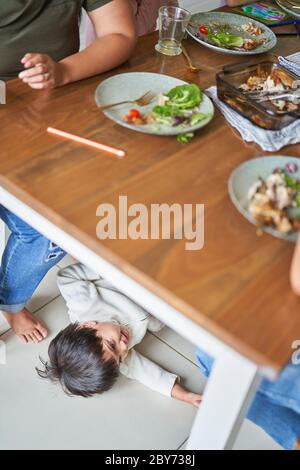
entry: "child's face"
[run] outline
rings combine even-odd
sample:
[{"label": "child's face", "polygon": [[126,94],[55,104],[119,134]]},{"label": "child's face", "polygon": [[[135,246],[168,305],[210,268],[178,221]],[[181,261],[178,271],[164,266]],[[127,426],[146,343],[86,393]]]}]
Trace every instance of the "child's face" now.
[{"label": "child's face", "polygon": [[102,339],[103,349],[106,358],[109,359],[113,358],[119,363],[123,362],[128,354],[129,333],[127,328],[123,326],[114,323],[104,322],[89,321],[81,324],[82,327],[91,328],[96,330],[98,337]]}]

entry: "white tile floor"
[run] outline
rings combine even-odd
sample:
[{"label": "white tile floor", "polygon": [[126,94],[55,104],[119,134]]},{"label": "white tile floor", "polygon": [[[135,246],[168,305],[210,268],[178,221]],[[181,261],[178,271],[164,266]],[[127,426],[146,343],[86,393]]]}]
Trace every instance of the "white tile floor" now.
[{"label": "white tile floor", "polygon": [[[7,329],[4,323],[0,324],[0,339],[5,341],[7,352],[7,365],[0,365],[0,449],[176,449],[183,448],[188,437],[195,412],[192,406],[167,398],[148,389],[134,381],[120,378],[113,390],[99,397],[87,399],[66,397],[57,386],[48,383],[37,377],[34,367],[39,363],[38,356],[46,357],[48,343],[58,331],[68,323],[67,312],[64,301],[59,294],[56,284],[57,268],[53,268],[41,284],[30,304],[30,308],[37,313],[49,327],[50,335],[48,340],[38,345],[22,345]],[[194,347],[166,327],[157,335],[148,334],[143,342],[138,348],[142,353],[166,368],[179,374],[188,388],[200,392],[204,387],[204,382],[196,365],[194,354]],[[246,420],[235,445],[235,449],[275,449],[279,448],[268,436]],[[60,265],[69,264],[67,258]]]}]

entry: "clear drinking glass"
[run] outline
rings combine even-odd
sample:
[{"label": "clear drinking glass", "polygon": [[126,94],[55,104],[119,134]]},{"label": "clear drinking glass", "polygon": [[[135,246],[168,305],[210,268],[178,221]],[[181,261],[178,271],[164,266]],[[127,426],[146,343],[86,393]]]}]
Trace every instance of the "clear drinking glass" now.
[{"label": "clear drinking glass", "polygon": [[155,47],[157,51],[163,54],[171,56],[179,55],[182,51],[180,46],[184,36],[186,28],[192,15],[186,10],[178,7],[164,6],[159,9],[159,40]]}]

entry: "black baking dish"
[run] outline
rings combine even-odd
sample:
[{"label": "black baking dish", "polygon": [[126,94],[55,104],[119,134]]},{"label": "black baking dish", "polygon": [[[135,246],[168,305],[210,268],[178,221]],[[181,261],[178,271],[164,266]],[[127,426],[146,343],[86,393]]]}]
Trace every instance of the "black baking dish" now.
[{"label": "black baking dish", "polygon": [[246,118],[259,127],[270,130],[279,130],[287,126],[299,118],[300,107],[295,111],[290,111],[280,112],[273,106],[269,107],[264,103],[259,103],[250,97],[248,93],[238,88],[243,84],[252,76],[262,71],[266,72],[269,74],[276,68],[281,70],[294,81],[299,81],[299,77],[281,67],[276,62],[270,61],[267,61],[256,64],[241,64],[230,66],[226,66],[222,71],[218,73],[216,77],[218,98],[236,111],[242,116]]}]

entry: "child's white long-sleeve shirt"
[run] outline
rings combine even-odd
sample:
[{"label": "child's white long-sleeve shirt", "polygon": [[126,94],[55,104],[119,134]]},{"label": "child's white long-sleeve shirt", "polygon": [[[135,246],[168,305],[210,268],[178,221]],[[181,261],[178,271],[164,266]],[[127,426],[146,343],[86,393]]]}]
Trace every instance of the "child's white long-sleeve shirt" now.
[{"label": "child's white long-sleeve shirt", "polygon": [[175,374],[170,373],[132,349],[137,344],[141,342],[147,331],[158,331],[165,325],[155,318],[148,312],[114,287],[110,283],[81,263],[77,263],[59,271],[58,278],[58,285],[61,292],[66,301],[71,322],[84,322],[88,321],[111,322],[126,326],[130,331],[129,346],[129,353],[125,360],[120,366],[120,372],[129,378],[137,380],[148,387],[167,396],[171,396],[171,392],[177,378]]}]

